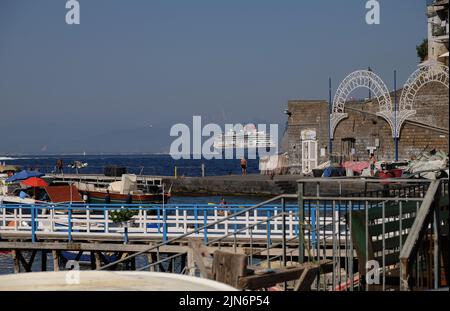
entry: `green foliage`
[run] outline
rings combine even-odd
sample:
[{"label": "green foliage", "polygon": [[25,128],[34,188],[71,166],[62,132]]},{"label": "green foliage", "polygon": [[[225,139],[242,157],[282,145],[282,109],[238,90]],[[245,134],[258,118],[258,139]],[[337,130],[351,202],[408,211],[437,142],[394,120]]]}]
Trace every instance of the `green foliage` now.
[{"label": "green foliage", "polygon": [[114,223],[117,223],[126,222],[132,219],[133,216],[137,214],[137,211],[130,210],[126,208],[120,208],[122,209],[110,211],[109,215],[109,219]]},{"label": "green foliage", "polygon": [[417,56],[420,58],[421,62],[425,61],[428,55],[428,39],[424,39],[422,43],[420,45],[416,46]]}]

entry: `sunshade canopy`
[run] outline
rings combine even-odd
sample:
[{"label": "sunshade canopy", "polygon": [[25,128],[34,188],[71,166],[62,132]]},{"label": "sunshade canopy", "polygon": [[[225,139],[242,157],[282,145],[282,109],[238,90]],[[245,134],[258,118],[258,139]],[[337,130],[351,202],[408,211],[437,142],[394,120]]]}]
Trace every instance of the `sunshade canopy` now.
[{"label": "sunshade canopy", "polygon": [[32,171],[22,170],[22,171],[14,175],[7,179],[6,178],[6,182],[11,183],[9,182],[14,182],[18,181],[25,180],[32,177],[41,177],[45,175],[46,174],[40,173],[42,172]]},{"label": "sunshade canopy", "polygon": [[21,184],[31,187],[46,187],[48,186],[47,181],[46,183],[43,179],[36,177],[31,177],[21,182]]},{"label": "sunshade canopy", "polygon": [[0,164],[0,173],[11,171],[16,172],[20,171],[20,168],[17,166],[11,165],[1,166]]}]

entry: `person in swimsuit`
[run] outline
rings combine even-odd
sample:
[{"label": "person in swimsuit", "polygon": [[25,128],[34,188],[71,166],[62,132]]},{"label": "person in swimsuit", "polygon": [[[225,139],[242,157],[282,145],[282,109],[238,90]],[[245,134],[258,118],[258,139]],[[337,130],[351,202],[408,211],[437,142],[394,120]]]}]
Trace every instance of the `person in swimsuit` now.
[{"label": "person in swimsuit", "polygon": [[240,161],[240,163],[242,171],[242,175],[246,175],[247,173],[247,162],[245,158],[242,158]]},{"label": "person in swimsuit", "polygon": [[375,168],[376,158],[373,152],[372,154],[371,152],[369,161],[370,165],[370,175],[373,176],[375,175]]}]

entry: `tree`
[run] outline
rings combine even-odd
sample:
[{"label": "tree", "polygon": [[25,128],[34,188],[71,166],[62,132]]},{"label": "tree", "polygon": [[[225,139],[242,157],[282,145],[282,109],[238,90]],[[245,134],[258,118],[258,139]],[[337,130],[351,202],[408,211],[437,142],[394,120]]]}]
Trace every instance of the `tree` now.
[{"label": "tree", "polygon": [[428,56],[428,39],[424,39],[422,43],[420,45],[416,46],[417,54],[421,61],[422,62],[426,60]]}]

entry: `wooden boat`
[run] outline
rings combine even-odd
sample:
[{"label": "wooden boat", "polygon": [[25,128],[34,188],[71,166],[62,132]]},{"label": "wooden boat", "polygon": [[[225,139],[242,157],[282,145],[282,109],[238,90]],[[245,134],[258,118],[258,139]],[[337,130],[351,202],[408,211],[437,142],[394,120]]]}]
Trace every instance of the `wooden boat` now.
[{"label": "wooden boat", "polygon": [[[83,203],[82,197],[80,195],[77,188],[75,186],[63,185],[50,185],[45,187],[31,188],[21,189],[23,188],[18,188],[9,193],[0,195],[0,203],[8,205],[10,204],[17,205],[21,204],[28,205],[46,205],[50,203],[58,204],[67,203]],[[21,197],[20,192],[23,192],[26,196]]]},{"label": "wooden boat", "polygon": [[121,180],[116,182],[110,183],[107,188],[102,188],[90,183],[77,182],[75,185],[82,196],[85,202],[96,204],[152,204],[167,203],[170,198],[170,191],[163,193],[161,187],[157,186],[148,186],[145,192],[139,189],[138,188],[136,175],[124,174]]}]

